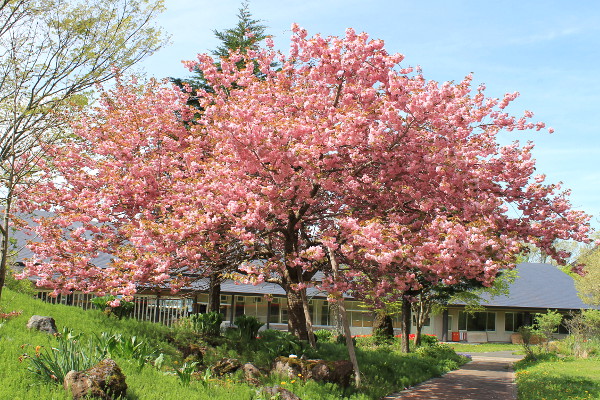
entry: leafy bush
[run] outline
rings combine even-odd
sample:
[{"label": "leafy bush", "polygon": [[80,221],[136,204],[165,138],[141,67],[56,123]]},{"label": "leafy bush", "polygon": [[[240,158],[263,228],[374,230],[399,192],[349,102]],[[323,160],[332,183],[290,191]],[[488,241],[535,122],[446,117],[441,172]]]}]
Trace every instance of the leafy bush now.
[{"label": "leafy bush", "polygon": [[426,334],[421,336],[421,345],[424,346],[429,346],[434,345],[438,343],[438,340],[436,336],[434,335],[430,335]]},{"label": "leafy bush", "polygon": [[194,331],[204,336],[215,337],[220,335],[220,326],[223,320],[222,314],[215,312],[208,312],[210,313],[198,314],[194,314],[189,317]]},{"label": "leafy bush", "polygon": [[437,343],[430,346],[425,346],[417,348],[415,352],[422,357],[431,358],[435,360],[450,360],[456,363],[456,365],[460,365],[466,361],[463,356],[458,355],[449,345],[442,343]]},{"label": "leafy bush", "polygon": [[278,356],[289,356],[290,354],[294,354],[298,355],[303,353],[304,349],[303,343],[295,336],[287,331],[271,330],[265,330],[260,333],[259,340],[258,342],[261,350],[267,352],[270,358],[273,359]]},{"label": "leafy bush", "polygon": [[234,323],[238,327],[239,331],[240,339],[249,341],[255,339],[257,335],[259,330],[264,324],[257,319],[256,317],[247,315],[241,315],[235,319]]},{"label": "leafy bush", "polygon": [[314,332],[316,338],[318,342],[331,342],[333,338],[334,334],[332,331],[325,329],[320,329]]},{"label": "leafy bush", "polygon": [[24,279],[20,280],[15,278],[11,269],[7,269],[5,277],[5,282],[4,286],[16,292],[24,294],[31,296],[34,296],[36,293],[35,285],[28,279]]},{"label": "leafy bush", "polygon": [[562,315],[556,311],[549,310],[545,313],[536,313],[535,318],[536,332],[540,335],[545,339],[542,344],[544,349],[548,350],[547,344],[549,340],[553,338],[553,333],[557,330],[560,325],[562,321]]},{"label": "leafy bush", "polygon": [[74,334],[72,331],[65,328],[62,333],[56,336],[56,346],[52,347],[36,346],[34,355],[23,354],[19,360],[27,359],[29,362],[28,370],[44,381],[62,385],[65,375],[72,370],[79,371],[87,369],[101,361],[105,354],[99,351],[96,343],[92,340],[82,341],[82,333]]},{"label": "leafy bush", "polygon": [[532,326],[522,326],[517,329],[522,338],[522,343],[523,349],[526,354],[526,358],[531,359],[535,359],[535,353],[532,346],[532,340],[534,336],[534,330]]},{"label": "leafy bush", "polygon": [[571,334],[559,343],[559,347],[562,352],[580,358],[585,358],[600,354],[600,310],[583,310],[579,313],[571,314],[570,318],[565,323],[570,333]]},{"label": "leafy bush", "polygon": [[124,317],[128,317],[132,314],[134,307],[134,302],[125,301],[121,300],[119,306],[113,307],[109,304],[117,299],[114,295],[108,295],[106,296],[96,297],[91,300],[91,303],[98,309],[102,310],[105,314],[109,315],[113,315],[120,319]]},{"label": "leafy bush", "polygon": [[[360,347],[371,348],[383,345],[391,344],[392,342],[386,340],[382,341],[381,339],[374,335],[357,335],[353,337],[357,346]],[[345,338],[344,340],[344,346],[345,344]]]}]

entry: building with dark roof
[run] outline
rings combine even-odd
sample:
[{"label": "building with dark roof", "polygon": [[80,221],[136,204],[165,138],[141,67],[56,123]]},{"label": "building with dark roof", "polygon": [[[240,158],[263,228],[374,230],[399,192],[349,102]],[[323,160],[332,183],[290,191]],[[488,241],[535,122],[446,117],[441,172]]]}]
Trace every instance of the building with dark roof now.
[{"label": "building with dark roof", "polygon": [[[577,293],[572,277],[552,265],[536,263],[522,263],[517,266],[518,277],[509,285],[509,295],[490,297],[483,294],[481,304],[485,310],[472,313],[466,312],[463,303],[449,304],[446,311],[439,315],[431,315],[421,333],[434,334],[443,340],[465,340],[471,342],[508,342],[521,325],[530,324],[534,313],[544,312],[549,309],[561,311],[565,315],[574,310],[594,308],[583,303]],[[246,284],[227,279],[221,286],[221,309],[226,321],[233,323],[235,317],[244,314],[255,316],[270,328],[287,329],[287,307],[285,293],[280,286],[272,283]],[[208,302],[208,279],[199,279],[175,295],[170,293],[168,287],[141,288],[135,298],[135,317],[169,324],[181,317],[194,312],[205,312]],[[327,294],[313,287],[308,289],[309,307],[315,329],[331,329],[335,324],[335,313],[327,299]],[[374,314],[357,301],[347,297],[345,302],[353,334],[371,334]],[[88,307],[91,295],[76,294],[50,300]],[[19,261],[32,256],[27,248],[21,248]],[[103,254],[96,260],[99,265],[108,263],[111,256]],[[25,239],[22,233],[17,232],[18,243],[22,244]],[[395,318],[395,327],[400,329],[399,318]],[[314,279],[318,281],[323,277],[319,272]],[[40,297],[48,298],[42,289]]]}]

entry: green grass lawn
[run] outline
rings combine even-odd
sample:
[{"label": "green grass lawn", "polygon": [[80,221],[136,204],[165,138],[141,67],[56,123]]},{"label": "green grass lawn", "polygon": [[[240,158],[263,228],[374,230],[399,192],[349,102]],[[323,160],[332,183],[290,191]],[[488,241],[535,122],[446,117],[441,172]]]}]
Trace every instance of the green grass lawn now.
[{"label": "green grass lawn", "polygon": [[[149,344],[156,353],[163,353],[165,361],[162,369],[148,363],[140,370],[133,359],[114,357],[126,376],[128,385],[127,400],[166,400],[178,398],[222,400],[264,399],[256,387],[245,384],[240,373],[220,379],[212,378],[205,380],[193,377],[189,386],[183,386],[173,370],[183,363],[182,355],[166,337],[172,337],[172,329],[161,325],[127,319],[119,320],[95,310],[84,311],[78,308],[61,305],[52,305],[19,293],[4,288],[0,306],[0,312],[22,311],[21,316],[0,322],[0,399],[19,399],[60,400],[69,398],[62,386],[40,382],[27,368],[30,360],[18,361],[25,352],[33,356],[36,346],[44,346],[49,349],[57,344],[56,339],[46,334],[26,329],[26,324],[31,315],[47,315],[55,318],[59,332],[66,327],[87,337],[106,332],[134,336]],[[438,358],[436,354],[400,354],[394,346],[379,348],[357,348],[364,385],[360,390],[351,387],[344,390],[336,385],[276,377],[265,377],[263,384],[278,384],[291,390],[305,400],[319,400],[338,399],[361,400],[378,399],[388,394],[418,383],[457,367],[456,362],[444,357]],[[347,359],[347,352],[344,346],[336,343],[319,343],[319,350],[308,355],[329,359]],[[233,355],[245,362],[244,357],[253,357],[253,351],[239,351],[227,349],[222,354]]]},{"label": "green grass lawn", "polygon": [[600,399],[600,359],[578,359],[549,357],[538,362],[522,361],[516,364],[517,373],[518,400],[579,400]]},{"label": "green grass lawn", "polygon": [[454,343],[450,343],[450,345],[455,351],[460,353],[465,352],[483,352],[506,351],[510,351],[518,353],[522,351],[522,346],[517,344],[503,343],[490,343],[474,344]]}]

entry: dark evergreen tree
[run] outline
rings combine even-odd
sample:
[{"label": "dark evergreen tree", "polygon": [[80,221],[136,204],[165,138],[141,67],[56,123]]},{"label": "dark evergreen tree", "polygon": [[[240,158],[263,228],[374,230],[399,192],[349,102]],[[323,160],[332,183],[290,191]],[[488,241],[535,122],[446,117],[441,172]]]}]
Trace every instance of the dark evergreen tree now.
[{"label": "dark evergreen tree", "polygon": [[[269,36],[266,33],[267,26],[263,25],[261,20],[254,19],[250,11],[248,2],[243,2],[241,7],[238,12],[238,21],[235,27],[223,30],[213,30],[215,37],[222,42],[216,49],[210,52],[214,57],[219,59],[229,57],[231,52],[236,51],[246,54],[248,50],[255,50],[259,48],[261,42]],[[199,89],[203,89],[212,93],[212,88],[207,83],[205,78],[200,70],[195,70],[194,75],[188,78],[171,78],[171,81],[183,89],[185,86],[189,86],[194,92]],[[199,108],[197,98],[192,94],[188,103],[189,104]],[[239,62],[238,68],[241,68],[245,65],[243,60]],[[255,68],[255,74],[259,74],[258,68]],[[217,67],[221,64],[217,61]]]},{"label": "dark evergreen tree", "polygon": [[[246,54],[248,50],[257,50],[263,40],[267,38],[266,27],[261,20],[255,20],[249,10],[249,2],[243,2],[238,12],[238,21],[235,27],[220,31],[214,30],[214,36],[222,42],[211,54],[219,60],[229,57],[230,53],[236,51]],[[207,312],[220,312],[221,283],[223,279],[224,273],[230,272],[237,269],[238,262],[243,255],[239,243],[230,243],[224,250],[222,258],[211,262],[215,265],[209,277],[208,292],[208,307]],[[201,111],[196,93],[200,89],[213,92],[212,88],[207,82],[200,70],[195,70],[194,75],[188,78],[170,78],[171,81],[183,90],[192,90],[187,103]],[[237,68],[243,68],[246,62],[242,60],[237,64]],[[259,75],[259,67],[255,66],[254,74]],[[220,69],[220,64],[217,60],[216,64]]]}]

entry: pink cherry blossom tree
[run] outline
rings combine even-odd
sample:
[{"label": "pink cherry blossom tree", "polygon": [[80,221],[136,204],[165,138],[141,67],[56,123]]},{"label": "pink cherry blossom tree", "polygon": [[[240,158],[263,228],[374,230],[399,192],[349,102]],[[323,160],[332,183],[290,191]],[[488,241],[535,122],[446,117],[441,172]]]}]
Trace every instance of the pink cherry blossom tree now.
[{"label": "pink cherry blossom tree", "polygon": [[[58,217],[52,224],[42,219],[36,230],[43,242],[31,246],[38,256],[26,271],[59,290],[74,289],[132,294],[137,283],[169,282],[175,290],[186,282],[184,272],[188,267],[205,274],[218,259],[220,245],[234,241],[245,249],[240,269],[253,282],[267,281],[281,284],[287,295],[290,332],[306,339],[311,321],[305,299],[307,287],[318,270],[326,274],[320,287],[336,299],[351,289],[359,298],[365,292],[378,297],[397,292],[409,302],[423,280],[448,285],[472,278],[491,285],[499,270],[512,267],[522,242],[534,244],[562,263],[567,255],[553,248],[556,238],[586,240],[589,216],[571,209],[567,192],[536,175],[531,143],[500,146],[497,135],[513,131],[545,128],[543,123],[531,122],[531,112],[515,118],[504,110],[518,95],[509,93],[501,99],[486,98],[483,85],[473,89],[470,75],[459,83],[427,81],[419,70],[401,67],[402,55],[386,53],[383,42],[347,29],[345,37],[308,37],[306,31],[294,24],[289,56],[267,49],[232,54],[217,66],[209,55],[201,55],[187,66],[202,73],[212,90],[195,93],[203,111],[193,125],[182,123],[192,116],[181,93],[152,83],[142,89],[124,85],[105,97],[102,105],[88,118],[75,124],[75,137],[70,145],[54,149],[56,160],[51,167],[42,165],[47,183],[29,196],[29,208],[53,210]],[[115,256],[108,268],[93,266],[93,258],[102,252]],[[244,56],[253,61],[240,69]],[[341,263],[334,277],[331,265]]]},{"label": "pink cherry blossom tree", "polygon": [[[452,284],[464,277],[490,285],[500,269],[512,267],[521,242],[533,243],[562,263],[567,255],[556,251],[551,244],[556,238],[586,240],[588,215],[570,209],[567,192],[560,192],[560,185],[544,184],[544,175],[534,175],[535,163],[531,156],[532,143],[501,146],[496,138],[502,131],[541,130],[545,124],[531,122],[532,112],[520,117],[511,116],[504,110],[519,94],[508,94],[502,99],[486,98],[483,86],[472,88],[470,75],[458,83],[439,83],[425,79],[421,73],[399,66],[402,56],[387,54],[380,40],[372,40],[349,29],[344,38],[315,36],[307,39],[306,31],[296,26],[289,56],[267,51],[250,54],[257,62],[265,78],[257,79],[250,69],[238,71],[234,68],[235,56],[218,71],[210,57],[203,55],[189,67],[201,69],[216,92],[199,94],[206,111],[202,121],[220,143],[215,153],[219,171],[227,171],[234,230],[268,262],[248,265],[246,270],[261,279],[280,283],[288,294],[290,328],[301,337],[304,333],[305,319],[297,298],[317,270],[329,271],[326,249],[334,249],[347,268],[344,281],[328,275],[323,288],[335,294],[351,288],[360,293],[358,273],[375,276],[374,292],[379,296],[393,288],[403,294],[419,288],[417,276],[424,273],[430,281]],[[276,60],[280,66],[276,71],[269,67]],[[514,215],[507,212],[511,206],[520,212]]]}]

